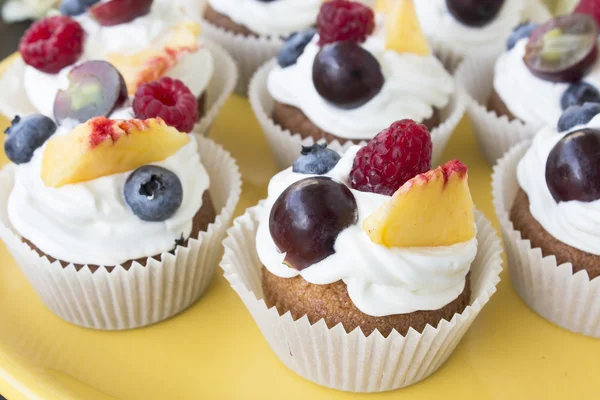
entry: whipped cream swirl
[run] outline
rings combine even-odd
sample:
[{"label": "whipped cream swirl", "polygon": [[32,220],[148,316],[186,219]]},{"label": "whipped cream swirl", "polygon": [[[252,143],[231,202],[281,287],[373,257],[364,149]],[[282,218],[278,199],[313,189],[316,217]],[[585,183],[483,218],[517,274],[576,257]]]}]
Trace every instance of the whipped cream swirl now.
[{"label": "whipped cream swirl", "polygon": [[309,27],[314,24],[323,1],[321,0],[279,0],[268,2],[256,0],[208,0],[209,5],[214,9],[219,12],[226,15],[236,23],[245,26],[251,31],[257,34],[267,36],[286,36],[292,33]]},{"label": "whipped cream swirl", "polygon": [[[563,94],[569,86],[569,83],[553,82],[541,79],[533,75],[523,60],[526,50],[528,39],[526,38],[518,41],[514,48],[502,54],[496,62],[493,87],[513,115],[523,121],[537,126],[546,125],[555,126],[563,111],[560,103]],[[591,70],[583,80],[600,90],[600,56]]]},{"label": "whipped cream swirl", "polygon": [[380,35],[370,36],[362,46],[380,61],[385,82],[380,92],[366,104],[354,109],[343,109],[327,102],[317,92],[312,79],[313,62],[319,50],[318,35],[315,35],[295,64],[286,68],[276,67],[270,72],[268,79],[268,91],[276,101],[297,107],[317,126],[325,131],[342,138],[353,140],[370,139],[393,122],[406,117],[421,122],[433,116],[435,109],[443,108],[448,104],[455,89],[453,78],[445,69],[442,63],[433,55],[423,56],[386,50],[384,38]]},{"label": "whipped cream swirl", "polygon": [[[113,26],[101,26],[87,13],[74,17],[82,26],[86,33],[84,52],[76,64],[65,67],[57,74],[48,74],[29,66],[25,66],[23,82],[26,93],[32,105],[42,114],[53,118],[53,108],[55,97],[59,90],[67,89],[69,85],[67,75],[75,66],[90,60],[105,60],[109,53],[119,53],[129,55],[148,49],[153,49],[160,40],[174,27],[186,19],[180,10],[165,1],[158,1],[153,4],[151,12],[130,22]],[[200,48],[197,52],[183,54],[178,62],[166,75],[183,81],[189,88],[195,96],[199,97],[205,90],[213,74],[214,68],[213,58],[209,50],[199,41]]]},{"label": "whipped cream swirl", "polygon": [[[175,246],[175,241],[181,237],[187,238],[191,235],[193,218],[202,205],[202,196],[209,186],[209,176],[201,162],[194,136],[190,134],[190,141],[175,154],[164,160],[152,164],[166,168],[177,175],[182,183],[184,195],[182,205],[170,219],[162,222],[146,222],[134,215],[124,199],[123,190],[126,180],[132,171],[106,176],[89,181],[53,188],[45,186],[41,178],[41,169],[44,147],[37,150],[29,163],[19,165],[15,177],[15,183],[8,202],[8,217],[16,232],[33,243],[43,252],[59,260],[80,264],[112,266],[131,260],[158,255],[172,250]],[[62,126],[54,135],[65,135],[70,131]]]},{"label": "whipped cream swirl", "polygon": [[[329,284],[342,280],[347,286],[349,296],[358,309],[371,316],[382,316],[409,313],[421,310],[433,310],[440,309],[454,300],[463,292],[468,272],[477,252],[477,239],[445,247],[399,248],[390,248],[373,243],[362,228],[362,221],[373,213],[381,206],[390,200],[388,196],[351,190],[357,202],[359,218],[357,223],[341,232],[337,238],[334,247],[336,253],[301,271],[290,268],[282,263],[286,254],[280,253],[270,234],[269,227],[269,217],[272,206],[282,192],[293,183],[310,176],[296,173],[290,168],[274,176],[269,184],[268,197],[264,205],[257,234],[256,247],[260,260],[271,273],[283,278],[290,278],[300,275],[307,281],[314,284]],[[352,146],[345,154],[333,170],[326,175],[347,185],[354,158],[360,146]]]},{"label": "whipped cream swirl", "polygon": [[546,182],[545,174],[547,160],[551,151],[561,138],[570,132],[584,128],[600,129],[600,114],[590,121],[587,125],[576,127],[566,133],[558,133],[555,127],[545,127],[535,136],[532,145],[518,165],[517,176],[519,184],[529,197],[531,214],[542,226],[549,233],[558,240],[570,246],[591,254],[600,255],[600,200],[590,202],[572,201],[557,203],[552,196]]},{"label": "whipped cream swirl", "polygon": [[539,0],[505,0],[504,4],[499,12],[491,22],[481,27],[474,27],[466,25],[457,20],[449,11],[445,0],[416,0],[415,4],[417,13],[423,30],[430,40],[446,45],[462,54],[470,54],[494,47],[501,49],[512,30],[523,18],[535,21],[544,21],[551,16]]}]

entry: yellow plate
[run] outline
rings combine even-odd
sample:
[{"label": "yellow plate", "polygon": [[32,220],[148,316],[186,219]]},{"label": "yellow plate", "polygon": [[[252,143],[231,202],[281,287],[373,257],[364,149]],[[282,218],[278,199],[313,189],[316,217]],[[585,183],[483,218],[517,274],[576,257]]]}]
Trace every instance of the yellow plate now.
[{"label": "yellow plate", "polygon": [[[361,396],[328,390],[304,380],[289,370],[276,358],[245,308],[219,271],[211,287],[195,306],[178,317],[148,328],[123,332],[98,332],[73,326],[59,319],[44,307],[4,247],[0,246],[0,392],[11,400],[26,399],[198,399],[254,398],[269,399],[341,399]],[[510,286],[508,274],[504,273],[498,292],[476,321],[447,364],[426,381],[401,391],[372,396],[377,398],[428,399],[438,398],[483,399],[531,399],[598,398],[596,384],[600,367],[600,342],[564,331],[539,317],[527,308]],[[212,138],[226,147],[238,161],[244,178],[243,196],[238,209],[239,214],[265,196],[268,179],[278,170],[245,98],[231,97],[212,130]],[[444,155],[444,160],[459,158],[469,165],[472,191],[477,206],[495,221],[490,192],[490,170],[479,152],[467,120],[460,124]],[[0,165],[8,162],[0,150]],[[0,129],[4,130],[8,121],[1,120]]]}]

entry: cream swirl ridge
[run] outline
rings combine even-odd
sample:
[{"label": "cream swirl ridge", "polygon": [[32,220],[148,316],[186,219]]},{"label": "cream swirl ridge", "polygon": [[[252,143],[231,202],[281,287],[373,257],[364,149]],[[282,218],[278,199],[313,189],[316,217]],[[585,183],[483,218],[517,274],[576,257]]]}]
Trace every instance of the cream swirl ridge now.
[{"label": "cream swirl ridge", "polygon": [[[517,174],[519,185],[527,193],[530,204],[530,212],[546,231],[558,240],[570,246],[591,254],[600,255],[600,200],[590,202],[572,201],[557,203],[552,196],[546,182],[545,173],[547,159],[552,149],[568,132],[560,133],[553,127],[545,127],[536,135],[531,146],[518,165]],[[600,116],[596,116],[585,127],[596,129],[600,129]],[[584,127],[583,126],[574,128],[571,132]]]},{"label": "cream swirl ridge", "polygon": [[[493,87],[513,115],[523,121],[537,126],[546,125],[555,126],[562,113],[561,100],[563,94],[569,86],[569,83],[553,82],[541,79],[532,74],[523,60],[528,39],[520,39],[514,48],[501,55],[495,66]],[[583,80],[600,90],[600,56],[592,69]]]},{"label": "cream swirl ridge", "polygon": [[295,64],[285,68],[277,66],[270,72],[267,83],[269,92],[276,101],[299,108],[316,125],[325,131],[342,138],[355,140],[371,138],[397,120],[407,118],[422,122],[434,115],[434,109],[446,107],[455,88],[451,75],[444,69],[443,64],[433,55],[423,56],[386,50],[384,39],[379,36],[370,36],[362,46],[380,61],[385,81],[381,91],[367,103],[355,109],[343,109],[329,103],[319,95],[313,83],[312,75],[313,63],[319,50],[317,34],[306,48]]},{"label": "cream swirl ridge", "polygon": [[309,27],[315,23],[319,11],[322,4],[322,0],[280,0],[269,2],[254,0],[207,0],[212,8],[221,13],[226,15],[238,24],[243,25],[256,34],[268,36],[286,36],[292,33]]},{"label": "cream swirl ridge", "polygon": [[[181,237],[189,238],[192,228],[192,221],[202,204],[202,195],[209,186],[209,177],[201,162],[195,138],[191,134],[190,141],[175,154],[164,160],[152,164],[166,168],[177,175],[182,183],[184,195],[182,205],[172,217],[163,222],[146,222],[134,215],[124,199],[123,190],[126,180],[132,171],[106,176],[89,181],[53,188],[45,186],[41,178],[41,169],[44,147],[37,150],[29,163],[19,165],[15,176],[15,183],[8,202],[8,216],[16,232],[33,243],[43,252],[57,259],[73,263],[111,266],[135,259],[149,257],[172,250],[175,246],[175,241]],[[69,132],[62,126],[55,135],[63,135]]]},{"label": "cream swirl ridge", "polygon": [[[433,310],[440,309],[454,300],[463,292],[468,272],[477,252],[477,238],[451,246],[431,248],[389,248],[372,242],[362,228],[362,221],[389,200],[388,196],[351,190],[357,202],[359,215],[358,223],[342,231],[336,240],[334,247],[336,253],[300,272],[283,264],[284,254],[280,253],[270,235],[269,226],[270,210],[281,193],[290,185],[309,176],[292,172],[291,168],[276,175],[269,184],[269,193],[263,209],[257,234],[256,247],[260,260],[270,272],[280,277],[289,278],[299,275],[312,284],[328,284],[341,280],[347,285],[349,295],[354,304],[365,314],[379,316],[408,313],[420,310]],[[335,168],[326,175],[347,185],[354,157],[360,147],[354,146],[347,151]]]}]

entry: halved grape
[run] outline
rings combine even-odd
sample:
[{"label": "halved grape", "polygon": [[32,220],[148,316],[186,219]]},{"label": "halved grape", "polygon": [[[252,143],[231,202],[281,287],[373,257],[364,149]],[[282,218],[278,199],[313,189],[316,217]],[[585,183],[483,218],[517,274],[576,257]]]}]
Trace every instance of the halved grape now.
[{"label": "halved grape", "polygon": [[542,79],[554,82],[576,82],[583,78],[597,60],[597,44],[598,30],[595,20],[588,15],[580,14],[573,14],[558,17],[537,28],[532,34],[526,47],[525,62],[532,74]]}]

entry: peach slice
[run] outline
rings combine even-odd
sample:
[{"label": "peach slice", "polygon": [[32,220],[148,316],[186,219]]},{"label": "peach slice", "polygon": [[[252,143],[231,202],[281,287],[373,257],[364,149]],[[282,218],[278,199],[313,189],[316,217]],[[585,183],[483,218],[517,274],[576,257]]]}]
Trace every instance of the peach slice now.
[{"label": "peach slice", "polygon": [[163,160],[174,154],[191,139],[186,135],[169,126],[160,118],[144,120],[111,120],[104,117],[97,117],[77,126],[69,135],[55,136],[48,141],[43,154],[41,177],[46,186],[55,187],[92,180],[101,177],[132,170],[147,164]]},{"label": "peach slice", "polygon": [[393,6],[393,0],[376,0],[376,2],[374,6],[374,11],[377,13],[381,13],[387,15],[392,12]]},{"label": "peach slice", "polygon": [[399,53],[411,53],[424,56],[430,54],[430,47],[422,30],[417,16],[413,0],[397,0],[395,4],[387,18],[386,25],[386,49],[395,51]]},{"label": "peach slice", "polygon": [[362,222],[363,228],[373,242],[389,247],[426,247],[447,246],[467,241],[475,236],[473,203],[469,189],[467,167],[458,160],[453,160],[442,166],[419,175],[408,181],[392,196],[391,200]]},{"label": "peach slice", "polygon": [[158,80],[163,76],[187,53],[193,52],[198,49],[198,36],[200,33],[200,25],[194,22],[184,22],[173,28],[166,37],[163,43],[158,43],[156,50],[150,49],[129,55],[117,53],[111,53],[107,55],[107,60],[119,70],[123,76],[127,85],[128,93],[133,96],[140,85]]}]

